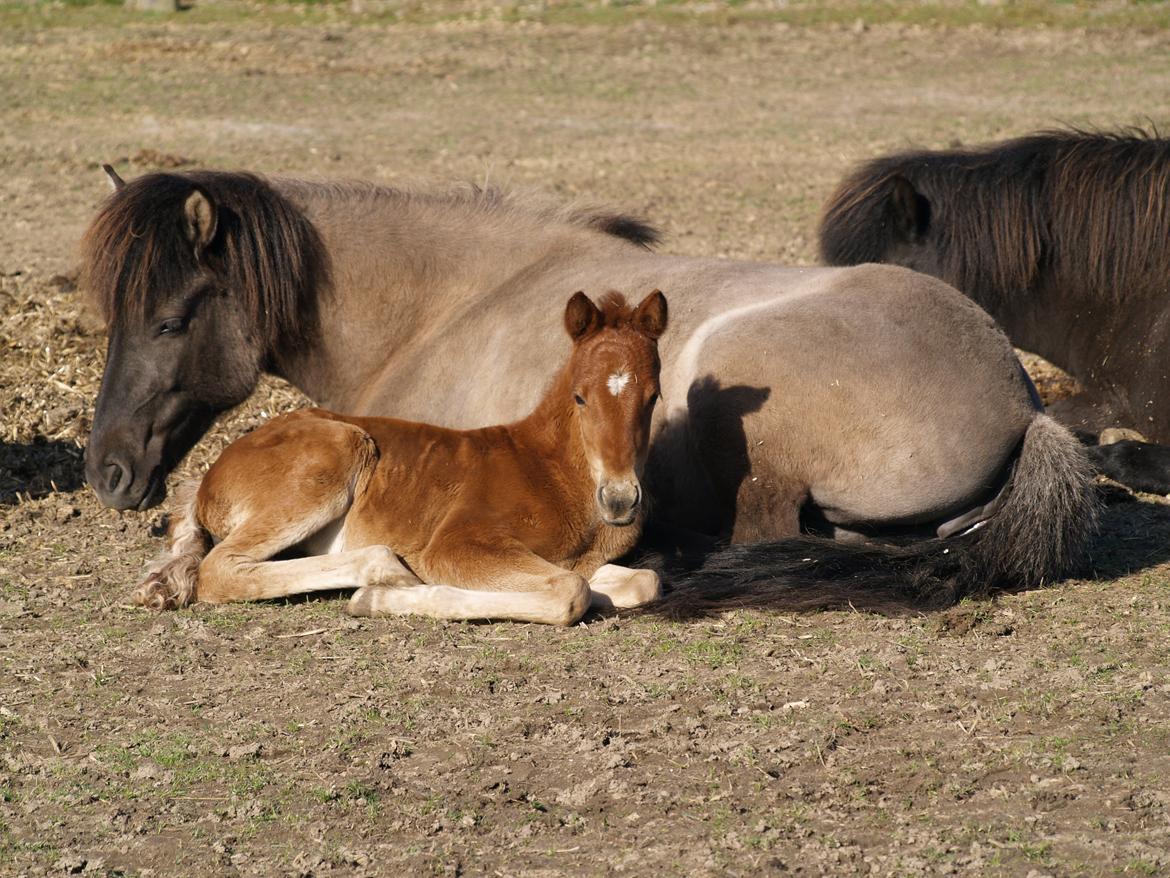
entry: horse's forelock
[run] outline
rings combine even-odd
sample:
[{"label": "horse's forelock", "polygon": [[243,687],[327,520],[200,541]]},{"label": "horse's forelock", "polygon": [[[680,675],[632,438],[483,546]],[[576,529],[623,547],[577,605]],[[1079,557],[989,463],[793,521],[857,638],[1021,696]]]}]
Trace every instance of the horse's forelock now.
[{"label": "horse's forelock", "polygon": [[194,172],[180,174],[157,173],[137,178],[106,198],[82,240],[82,284],[109,325],[143,319],[156,304],[175,293],[198,267],[193,247],[186,235],[182,219],[185,200],[196,188],[205,194],[217,210],[217,231],[208,260],[228,294],[236,296],[252,324],[251,329],[273,353],[279,345],[294,346],[316,330],[317,297],[328,281],[328,257],[318,233],[301,211],[258,176],[244,173]]},{"label": "horse's forelock", "polygon": [[138,178],[106,197],[81,241],[81,284],[109,325],[143,319],[154,298],[179,286],[196,266],[194,252],[184,239],[179,219],[183,199],[191,187],[175,175],[153,174]]},{"label": "horse's forelock", "polygon": [[624,295],[618,291],[610,290],[603,294],[596,305],[602,313],[602,322],[600,328],[617,329],[630,325],[635,309],[627,301]]}]

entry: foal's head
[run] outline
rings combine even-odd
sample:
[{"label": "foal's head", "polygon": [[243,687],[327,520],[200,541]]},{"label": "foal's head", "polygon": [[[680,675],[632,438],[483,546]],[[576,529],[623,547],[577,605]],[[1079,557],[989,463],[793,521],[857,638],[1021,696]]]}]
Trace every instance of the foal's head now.
[{"label": "foal's head", "polygon": [[639,479],[647,456],[652,411],[659,394],[659,361],[657,341],[667,325],[667,304],[662,292],[655,290],[634,309],[618,293],[607,293],[597,307],[582,291],[573,295],[565,309],[565,327],[574,344],[567,368],[576,420],[596,490],[595,497],[601,517],[610,525],[629,525],[635,520],[643,497]]}]

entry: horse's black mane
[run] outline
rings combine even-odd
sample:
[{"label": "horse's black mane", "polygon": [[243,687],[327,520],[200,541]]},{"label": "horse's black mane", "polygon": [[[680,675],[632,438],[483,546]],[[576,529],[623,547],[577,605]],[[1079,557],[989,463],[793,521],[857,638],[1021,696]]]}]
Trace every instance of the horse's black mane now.
[{"label": "horse's black mane", "polygon": [[1170,272],[1170,141],[1151,131],[1134,128],[1108,132],[1074,129],[1046,130],[997,144],[948,150],[913,150],[862,163],[840,186],[826,206],[819,229],[823,261],[833,265],[881,261],[900,232],[892,210],[895,180],[905,177],[929,202],[929,216],[943,278],[985,305],[1030,289],[1043,268],[1052,281],[1123,297],[1138,277],[1166,286]]},{"label": "horse's black mane", "polygon": [[293,346],[316,331],[317,300],[329,277],[328,256],[318,233],[303,213],[262,178],[248,173],[195,171],[182,173],[153,173],[138,177],[114,192],[102,205],[82,240],[82,284],[110,325],[132,318],[143,319],[159,297],[177,294],[199,266],[184,226],[184,204],[193,191],[201,190],[216,207],[217,234],[205,258],[251,318],[253,328],[273,351],[278,340]]}]

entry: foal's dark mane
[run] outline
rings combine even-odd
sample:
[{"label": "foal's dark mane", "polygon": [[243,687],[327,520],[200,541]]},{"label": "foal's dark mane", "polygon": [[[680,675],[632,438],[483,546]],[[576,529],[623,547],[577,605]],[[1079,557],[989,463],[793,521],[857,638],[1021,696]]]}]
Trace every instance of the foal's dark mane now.
[{"label": "foal's dark mane", "polygon": [[198,189],[212,201],[217,211],[217,231],[205,258],[224,288],[239,300],[258,336],[274,351],[278,342],[293,346],[315,333],[318,299],[329,283],[329,259],[319,234],[302,212],[261,177],[247,173],[198,171],[181,173],[152,173],[133,179],[105,200],[82,240],[82,284],[111,326],[129,319],[142,320],[161,297],[177,294],[199,266],[184,226],[184,203]]},{"label": "foal's dark mane", "polygon": [[1122,299],[1140,277],[1164,290],[1170,275],[1170,141],[1135,127],[1110,133],[1075,129],[1043,131],[998,144],[951,150],[905,152],[865,162],[840,185],[825,208],[820,227],[820,244],[823,261],[833,265],[880,261],[903,234],[892,206],[896,178],[905,177],[929,202],[929,220],[935,233],[942,278],[982,303],[992,303],[1033,287],[1043,270],[1049,283]]}]

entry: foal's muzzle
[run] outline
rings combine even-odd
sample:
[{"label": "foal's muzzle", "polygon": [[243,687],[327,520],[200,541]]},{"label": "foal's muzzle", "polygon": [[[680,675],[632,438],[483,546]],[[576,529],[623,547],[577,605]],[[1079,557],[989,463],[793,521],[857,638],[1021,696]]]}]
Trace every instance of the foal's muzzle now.
[{"label": "foal's muzzle", "polygon": [[635,480],[609,481],[598,489],[597,502],[603,520],[610,525],[625,526],[634,522],[642,500],[642,493],[639,482]]}]

